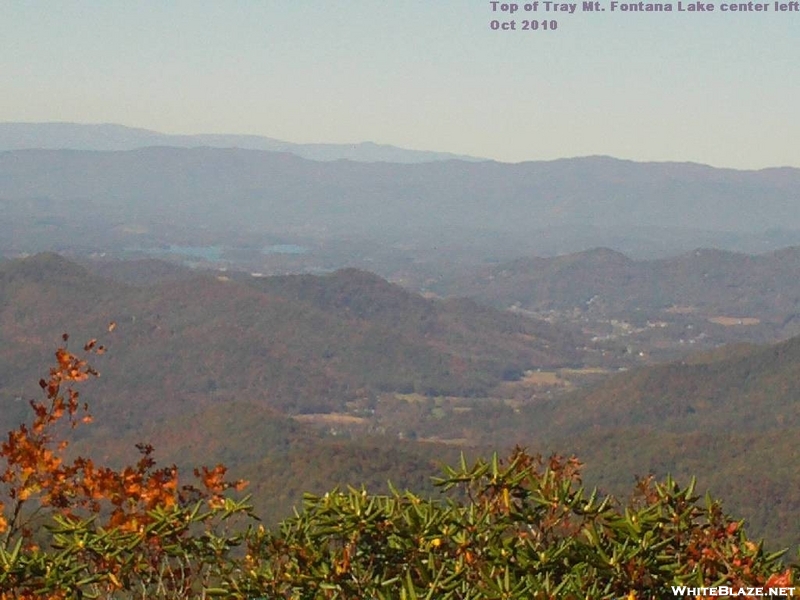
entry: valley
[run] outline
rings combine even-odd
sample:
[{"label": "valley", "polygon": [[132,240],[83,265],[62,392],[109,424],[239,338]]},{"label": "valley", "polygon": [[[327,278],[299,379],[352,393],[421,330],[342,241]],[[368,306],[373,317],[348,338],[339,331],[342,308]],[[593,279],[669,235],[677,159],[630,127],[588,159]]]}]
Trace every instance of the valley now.
[{"label": "valley", "polygon": [[[66,323],[74,339],[95,337],[113,320],[117,329],[103,338],[110,350],[98,365],[103,377],[92,384],[92,410],[98,424],[80,434],[73,447],[121,464],[137,442],[148,440],[166,463],[225,462],[266,500],[258,508],[269,521],[284,517],[303,491],[322,491],[336,485],[363,483],[381,490],[389,478],[396,485],[435,494],[428,478],[441,463],[519,444],[540,452],[577,453],[586,463],[586,481],[614,494],[630,487],[633,474],[699,476],[699,485],[725,492],[726,506],[747,517],[754,531],[782,544],[793,544],[797,533],[779,526],[779,517],[800,501],[793,492],[794,434],[800,425],[794,381],[800,364],[797,339],[776,324],[789,304],[768,304],[744,274],[740,286],[750,317],[708,317],[732,313],[731,305],[717,302],[713,285],[689,289],[659,307],[645,302],[626,307],[595,292],[615,289],[609,276],[599,273],[595,251],[567,259],[574,266],[587,259],[606,288],[579,285],[561,274],[560,285],[578,287],[560,296],[539,285],[541,304],[502,310],[490,307],[479,285],[471,299],[423,297],[368,272],[351,269],[326,274],[255,277],[246,272],[191,269],[149,259],[139,262],[84,261],[85,267],[49,253],[0,263],[0,332],[3,342],[0,394],[3,427],[12,427],[26,410],[24,399],[36,395],[34,382]],[[697,326],[694,345],[662,333]],[[594,302],[582,311],[569,304],[593,291]],[[770,512],[752,493],[753,486],[769,491]],[[767,471],[761,467],[768,456],[786,467]]]},{"label": "valley", "polygon": [[361,485],[385,491],[387,482],[425,494],[437,494],[430,479],[442,464],[520,445],[542,453],[577,454],[585,463],[585,483],[624,495],[638,475],[694,477],[775,546],[798,546],[800,531],[784,525],[800,516],[796,440],[800,419],[796,383],[800,366],[800,221],[795,210],[800,181],[798,169],[730,170],[688,163],[637,163],[599,156],[510,164],[365,146],[301,148],[262,138],[164,138],[171,146],[152,146],[152,132],[78,127],[57,132],[33,128],[0,139],[0,266],[0,427],[18,426],[63,332],[78,342],[100,336],[109,350],[96,364],[102,375],[86,392],[96,423],[76,431],[71,451],[126,465],[137,442],[153,443],[160,464],[227,463],[236,476],[250,479],[259,514],[271,524],[291,513],[305,492],[322,493],[336,486]]}]

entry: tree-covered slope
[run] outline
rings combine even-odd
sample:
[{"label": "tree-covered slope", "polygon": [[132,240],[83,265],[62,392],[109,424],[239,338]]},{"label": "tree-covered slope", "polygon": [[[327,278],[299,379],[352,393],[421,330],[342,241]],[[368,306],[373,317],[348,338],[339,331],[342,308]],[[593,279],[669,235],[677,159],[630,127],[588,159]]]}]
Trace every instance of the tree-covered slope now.
[{"label": "tree-covered slope", "polygon": [[0,265],[0,330],[7,359],[2,370],[2,395],[10,400],[25,395],[24,381],[31,381],[30,360],[42,356],[68,323],[74,336],[89,337],[115,321],[118,347],[105,368],[114,387],[99,386],[110,399],[98,405],[98,410],[113,417],[111,426],[137,428],[147,419],[187,413],[212,403],[241,399],[296,413],[328,412],[341,409],[347,402],[367,399],[384,392],[482,396],[504,380],[532,367],[574,363],[580,360],[578,333],[466,303],[447,303],[423,299],[371,275],[353,270],[307,280],[299,287],[291,280],[243,280],[200,275],[141,287],[126,285],[93,275],[55,255],[41,255]]}]

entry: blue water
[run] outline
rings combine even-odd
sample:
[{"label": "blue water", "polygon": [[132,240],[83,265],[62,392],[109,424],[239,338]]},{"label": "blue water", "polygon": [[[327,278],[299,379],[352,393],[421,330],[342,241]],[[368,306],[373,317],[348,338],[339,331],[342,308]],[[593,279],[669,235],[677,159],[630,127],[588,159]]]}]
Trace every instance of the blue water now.
[{"label": "blue water", "polygon": [[275,245],[267,246],[261,249],[262,254],[293,254],[298,255],[307,253],[308,249],[302,246],[291,244],[279,244]]},{"label": "blue water", "polygon": [[142,248],[138,247],[126,249],[129,251],[146,253],[152,255],[160,255],[169,254],[201,259],[208,261],[222,261],[223,247],[219,246],[192,246],[170,245],[168,247],[160,248]]},{"label": "blue water", "polygon": [[[222,261],[225,248],[221,246],[214,245],[210,246],[189,246],[171,244],[164,247],[135,247],[125,248],[129,252],[143,253],[154,256],[174,255],[184,257],[188,259],[202,260],[209,262],[217,262]],[[278,244],[262,247],[261,253],[267,255],[277,254],[292,255],[300,255],[308,253],[309,249],[303,246],[292,244]]]}]

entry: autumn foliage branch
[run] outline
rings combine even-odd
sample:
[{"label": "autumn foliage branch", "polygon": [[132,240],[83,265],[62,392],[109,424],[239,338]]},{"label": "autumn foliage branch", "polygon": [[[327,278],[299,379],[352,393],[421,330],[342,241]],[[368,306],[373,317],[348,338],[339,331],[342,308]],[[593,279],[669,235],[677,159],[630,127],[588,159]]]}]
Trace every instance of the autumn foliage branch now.
[{"label": "autumn foliage branch", "polygon": [[[83,345],[83,357],[68,350],[69,335],[64,334],[48,376],[40,381],[44,400],[31,400],[32,421],[10,431],[0,447],[0,560],[0,599],[21,598],[58,598],[90,590],[95,596],[137,586],[151,597],[183,597],[200,587],[212,585],[215,574],[225,563],[223,554],[239,543],[239,537],[221,531],[220,523],[236,514],[250,515],[250,508],[245,500],[236,501],[226,495],[229,490],[241,490],[246,482],[227,480],[224,465],[195,469],[198,485],[180,485],[177,467],[157,467],[150,444],[137,444],[139,456],[134,464],[118,469],[100,465],[88,457],[66,458],[68,443],[65,435],[76,426],[93,421],[87,403],[81,403],[77,385],[99,375],[86,357],[102,355],[106,349],[94,339]],[[70,582],[54,575],[74,574]],[[212,548],[200,548],[198,538]]]}]

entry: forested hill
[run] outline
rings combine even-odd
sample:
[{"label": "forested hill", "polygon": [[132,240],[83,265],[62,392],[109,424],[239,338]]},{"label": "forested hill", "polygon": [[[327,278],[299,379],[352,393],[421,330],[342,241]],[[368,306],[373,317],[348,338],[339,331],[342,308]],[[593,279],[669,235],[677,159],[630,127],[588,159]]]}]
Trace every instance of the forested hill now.
[{"label": "forested hill", "polygon": [[293,414],[341,410],[346,402],[371,402],[382,392],[482,396],[505,379],[518,377],[525,369],[581,363],[585,350],[579,333],[464,302],[445,302],[423,299],[374,276],[351,270],[322,277],[278,280],[197,275],[143,287],[125,285],[93,275],[56,255],[42,255],[0,264],[0,334],[6,342],[3,347],[3,397],[29,396],[28,384],[39,376],[29,371],[66,328],[77,339],[96,336],[112,320],[118,328],[110,342],[115,348],[104,368],[115,399],[101,408],[117,417],[118,426],[134,427],[144,420],[187,411],[205,403],[246,398]]},{"label": "forested hill", "polygon": [[639,369],[611,377],[591,388],[554,402],[549,406],[542,402],[536,406],[530,422],[530,433],[543,436],[567,434],[590,430],[612,430],[645,426],[673,432],[753,432],[787,428],[800,428],[800,391],[794,383],[800,378],[800,336],[769,346],[744,345],[727,347],[712,353],[695,355],[681,361]]},{"label": "forested hill", "polygon": [[800,532],[794,525],[800,512],[800,459],[796,441],[800,432],[800,395],[796,383],[800,377],[800,336],[769,346],[742,345],[728,347],[668,364],[648,367],[611,377],[589,390],[580,390],[568,396],[532,403],[516,415],[508,431],[524,430],[541,447],[576,453],[586,461],[591,482],[619,492],[629,485],[633,474],[663,476],[668,473],[681,478],[697,476],[700,487],[725,498],[727,508],[747,518],[748,526],[781,545],[794,546],[800,541]]},{"label": "forested hill", "polygon": [[796,276],[800,266],[800,247],[787,247],[776,251],[755,255],[703,248],[669,258],[654,260],[634,260],[621,253],[605,248],[598,248],[561,256],[524,258],[475,271],[469,275],[443,279],[436,289],[440,294],[472,297],[484,303],[503,308],[513,305],[532,310],[590,310],[610,316],[627,317],[636,311],[651,315],[670,308],[713,314],[765,315],[780,320],[791,318],[800,308],[800,282]]}]

